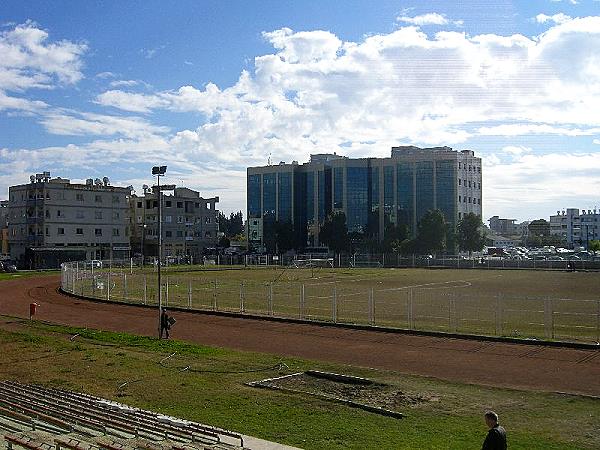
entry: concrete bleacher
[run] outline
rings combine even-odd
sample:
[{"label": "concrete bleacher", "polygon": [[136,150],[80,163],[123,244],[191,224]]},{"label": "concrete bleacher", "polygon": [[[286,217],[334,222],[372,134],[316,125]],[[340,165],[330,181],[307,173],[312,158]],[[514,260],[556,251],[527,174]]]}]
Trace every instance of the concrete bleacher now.
[{"label": "concrete bleacher", "polygon": [[138,450],[216,450],[249,449],[244,444],[244,436],[233,432],[143,410],[89,395],[32,385],[25,385],[12,381],[0,381],[0,430],[3,434],[6,448],[13,450]]}]

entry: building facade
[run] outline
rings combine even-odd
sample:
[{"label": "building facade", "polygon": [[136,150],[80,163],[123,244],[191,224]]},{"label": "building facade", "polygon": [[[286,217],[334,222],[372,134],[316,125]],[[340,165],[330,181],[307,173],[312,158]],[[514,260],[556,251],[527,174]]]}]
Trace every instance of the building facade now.
[{"label": "building facade", "polygon": [[61,262],[75,258],[96,259],[129,257],[128,200],[132,188],[110,186],[108,178],[100,180],[87,179],[86,184],[71,183],[69,179],[51,178],[49,172],[30,176],[30,183],[10,187],[8,205],[8,236],[11,259],[17,260],[21,267],[55,267]]},{"label": "building facade", "polygon": [[556,215],[550,216],[550,233],[561,238],[567,245],[570,249],[576,246],[582,246],[587,249],[590,241],[600,239],[600,211],[595,210],[580,210],[576,208],[567,208],[566,210],[558,211]]},{"label": "building facade", "polygon": [[[163,257],[186,257],[193,262],[201,260],[203,252],[207,247],[215,247],[218,241],[218,228],[216,204],[220,197],[204,198],[196,191],[183,187],[174,189],[172,194],[162,194],[162,207]],[[149,257],[158,255],[158,195],[146,188],[143,196],[132,195],[130,199],[131,217],[131,241],[134,253]]]},{"label": "building facade", "polygon": [[488,221],[490,230],[497,234],[505,236],[517,234],[517,230],[516,219],[504,219],[497,216],[492,216]]},{"label": "building facade", "polygon": [[9,256],[8,233],[8,200],[0,201],[0,256]]},{"label": "building facade", "polygon": [[265,224],[271,221],[290,222],[301,235],[301,240],[308,246],[316,246],[320,244],[318,236],[320,227],[331,212],[342,211],[346,216],[348,232],[375,234],[382,241],[387,224],[406,225],[414,236],[419,221],[428,210],[439,209],[443,212],[447,222],[453,226],[467,213],[471,212],[481,216],[482,206],[482,182],[481,161],[471,150],[455,151],[448,147],[422,148],[411,146],[393,147],[390,158],[350,158],[333,154],[312,155],[309,162],[301,165],[297,163],[247,168],[248,241],[253,248],[263,247]]}]

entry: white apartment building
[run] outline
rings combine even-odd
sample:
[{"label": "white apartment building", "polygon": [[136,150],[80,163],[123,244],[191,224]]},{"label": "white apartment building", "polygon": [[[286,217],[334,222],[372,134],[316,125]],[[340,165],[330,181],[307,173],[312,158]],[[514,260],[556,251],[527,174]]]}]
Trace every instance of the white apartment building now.
[{"label": "white apartment building", "polygon": [[568,247],[581,246],[588,248],[589,241],[600,239],[600,211],[595,209],[581,210],[575,208],[567,208],[566,210],[558,211],[556,215],[550,216],[550,234],[559,236],[566,242]]},{"label": "white apartment building", "polygon": [[101,179],[88,179],[85,184],[77,184],[59,177],[51,178],[49,172],[30,176],[30,183],[10,187],[8,205],[8,235],[11,259],[18,261],[19,265],[26,268],[43,267],[57,267],[63,261],[77,259],[90,259],[125,258],[129,256],[128,199],[131,193],[131,187],[119,187],[111,186],[107,177]]},{"label": "white apartment building", "polygon": [[[172,194],[162,194],[162,210],[163,256],[168,257],[186,257],[194,262],[201,260],[203,252],[206,247],[215,247],[218,241],[218,225],[217,221],[218,211],[216,207],[220,197],[205,198],[201,197],[199,192],[186,188],[175,188]],[[129,200],[131,211],[131,241],[135,255],[139,254],[145,257],[158,255],[158,202],[157,195],[147,188],[143,196],[132,195]]]}]

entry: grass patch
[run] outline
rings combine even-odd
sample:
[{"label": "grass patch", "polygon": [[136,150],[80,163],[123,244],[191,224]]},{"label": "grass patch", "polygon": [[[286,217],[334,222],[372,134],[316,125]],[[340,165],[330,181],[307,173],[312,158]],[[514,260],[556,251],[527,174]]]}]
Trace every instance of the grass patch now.
[{"label": "grass patch", "polygon": [[[133,405],[263,438],[309,449],[408,448],[448,449],[479,448],[486,432],[481,414],[487,409],[496,409],[509,433],[509,445],[513,448],[547,449],[600,448],[596,417],[600,417],[600,401],[588,398],[493,388],[446,382],[431,378],[401,375],[397,373],[289,358],[281,359],[275,356],[199,346],[175,341],[159,341],[152,338],[27,322],[0,326],[0,343],[4,357],[0,372],[2,378],[82,391]],[[370,378],[391,385],[408,394],[434,396],[438,401],[406,405],[402,410],[406,417],[400,420],[381,416],[309,396],[250,388],[243,383],[309,369],[331,371]],[[281,361],[287,365],[285,370],[275,368]],[[122,389],[117,388],[126,381],[132,381]],[[191,369],[181,372],[186,365]]]},{"label": "grass patch", "polygon": [[53,270],[51,271],[42,271],[44,272],[36,271],[21,271],[13,273],[0,272],[0,281],[12,280],[16,279],[34,277],[49,276],[53,276],[60,275],[60,270]]}]

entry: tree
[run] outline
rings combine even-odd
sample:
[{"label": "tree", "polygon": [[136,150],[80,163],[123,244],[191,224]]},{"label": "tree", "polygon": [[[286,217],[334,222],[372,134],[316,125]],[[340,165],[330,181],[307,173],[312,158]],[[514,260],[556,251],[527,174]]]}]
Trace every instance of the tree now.
[{"label": "tree", "polygon": [[230,238],[234,236],[243,232],[243,215],[241,210],[235,213],[230,213],[230,216],[228,217],[219,211],[217,218],[218,225],[219,227],[219,231],[223,232],[226,236]]},{"label": "tree", "polygon": [[401,243],[408,238],[409,233],[408,226],[404,224],[398,224],[388,223],[385,228],[384,234],[384,238],[381,245],[383,252],[398,252],[400,248]]},{"label": "tree", "polygon": [[292,223],[288,221],[284,222],[277,221],[275,225],[275,239],[277,247],[277,251],[280,253],[284,253],[290,250],[297,248],[298,244],[297,234],[295,228]]},{"label": "tree", "polygon": [[588,250],[591,251],[596,252],[600,251],[600,240],[591,240],[588,245]]},{"label": "tree", "polygon": [[473,252],[482,250],[485,244],[485,235],[483,232],[483,224],[480,217],[476,214],[472,213],[466,213],[458,223],[457,230],[457,238],[460,251],[468,251],[470,255]]},{"label": "tree", "polygon": [[230,246],[230,240],[226,236],[222,236],[219,241],[218,243],[218,247],[223,248],[229,248]]},{"label": "tree", "polygon": [[419,250],[423,253],[437,253],[445,250],[448,225],[446,222],[443,213],[438,209],[433,210],[429,210],[419,221],[417,233],[417,245]]},{"label": "tree", "polygon": [[345,214],[342,212],[334,212],[327,217],[320,229],[319,240],[326,245],[332,250],[337,253],[347,250],[349,247],[349,240]]}]

